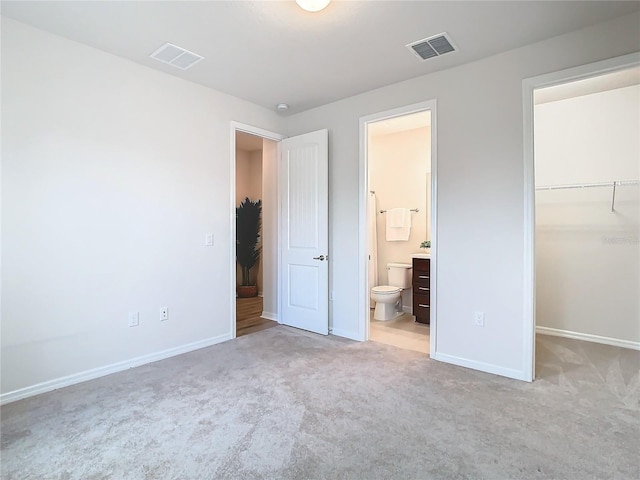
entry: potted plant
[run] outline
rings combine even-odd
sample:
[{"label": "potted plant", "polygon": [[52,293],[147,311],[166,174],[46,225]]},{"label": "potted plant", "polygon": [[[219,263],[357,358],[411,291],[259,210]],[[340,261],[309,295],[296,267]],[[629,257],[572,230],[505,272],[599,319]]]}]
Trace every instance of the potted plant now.
[{"label": "potted plant", "polygon": [[261,200],[253,201],[246,197],[236,209],[236,259],[242,270],[242,282],[238,289],[238,297],[256,297],[258,292],[255,279],[252,279],[251,270],[256,264],[260,258],[261,248],[258,244],[258,240],[260,235],[262,205]]},{"label": "potted plant", "polygon": [[420,248],[426,250],[431,248],[431,242],[430,240],[426,240],[421,243]]}]

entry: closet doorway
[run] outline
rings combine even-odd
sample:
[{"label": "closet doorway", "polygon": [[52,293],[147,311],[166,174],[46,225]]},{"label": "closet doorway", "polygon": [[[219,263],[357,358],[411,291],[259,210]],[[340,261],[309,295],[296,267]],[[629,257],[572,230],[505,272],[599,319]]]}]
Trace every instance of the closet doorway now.
[{"label": "closet doorway", "polygon": [[[625,369],[632,350],[640,350],[640,306],[637,293],[640,289],[640,120],[640,68],[637,64],[538,89],[533,92],[533,143],[534,157],[535,239],[534,248],[535,270],[536,377],[560,373],[547,370],[547,360],[557,356],[562,362],[596,365],[606,356],[620,369]],[[623,378],[628,372],[620,371]]]},{"label": "closet doorway", "polygon": [[364,340],[370,340],[424,353],[429,355],[435,342],[435,258],[434,185],[435,163],[435,101],[430,101],[361,118],[361,192],[364,198],[360,212],[361,251],[361,331]]}]

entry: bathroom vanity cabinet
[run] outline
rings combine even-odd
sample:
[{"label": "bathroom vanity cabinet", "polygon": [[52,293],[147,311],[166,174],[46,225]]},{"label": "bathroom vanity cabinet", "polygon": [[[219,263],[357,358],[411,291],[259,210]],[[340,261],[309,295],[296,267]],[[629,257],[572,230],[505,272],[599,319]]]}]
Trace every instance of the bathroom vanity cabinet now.
[{"label": "bathroom vanity cabinet", "polygon": [[413,299],[413,313],[418,323],[430,324],[430,259],[426,258],[413,258],[413,279],[412,283]]}]

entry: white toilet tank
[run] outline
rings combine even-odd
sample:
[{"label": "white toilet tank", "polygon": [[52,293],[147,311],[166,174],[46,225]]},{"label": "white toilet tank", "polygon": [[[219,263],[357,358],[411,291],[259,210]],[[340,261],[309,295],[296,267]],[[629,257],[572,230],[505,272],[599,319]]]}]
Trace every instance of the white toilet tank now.
[{"label": "white toilet tank", "polygon": [[388,277],[388,284],[391,286],[400,287],[404,289],[406,288],[410,288],[412,284],[412,265],[403,263],[387,263]]}]

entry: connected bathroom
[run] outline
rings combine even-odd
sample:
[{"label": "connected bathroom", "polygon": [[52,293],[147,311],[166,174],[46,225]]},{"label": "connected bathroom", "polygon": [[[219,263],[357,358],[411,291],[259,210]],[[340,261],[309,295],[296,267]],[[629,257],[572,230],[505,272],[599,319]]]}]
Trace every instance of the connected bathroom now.
[{"label": "connected bathroom", "polygon": [[430,308],[431,201],[431,112],[427,110],[378,121],[368,125],[367,145],[368,157],[368,232],[370,312],[370,340],[425,353],[429,352]]}]

